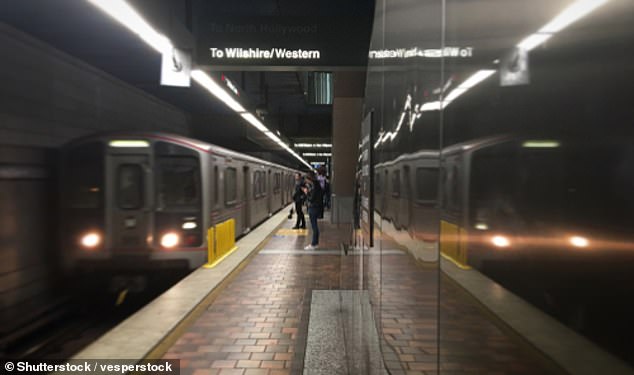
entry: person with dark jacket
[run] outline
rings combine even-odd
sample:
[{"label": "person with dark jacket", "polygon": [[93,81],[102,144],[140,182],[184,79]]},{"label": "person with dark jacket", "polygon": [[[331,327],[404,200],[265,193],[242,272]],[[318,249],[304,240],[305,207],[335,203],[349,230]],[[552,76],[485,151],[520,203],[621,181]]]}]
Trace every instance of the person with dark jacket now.
[{"label": "person with dark jacket", "polygon": [[297,215],[296,224],[292,229],[305,229],[306,227],[305,218],[302,207],[306,198],[306,197],[302,189],[304,186],[304,182],[301,173],[297,172],[295,175],[295,183],[294,192],[292,197],[295,204],[295,210]]},{"label": "person with dark jacket", "polygon": [[305,247],[305,250],[311,250],[316,249],[319,243],[319,236],[320,234],[317,221],[323,210],[323,191],[313,172],[307,176],[304,189],[302,190],[306,193],[309,218],[311,223],[312,237],[311,244]]}]

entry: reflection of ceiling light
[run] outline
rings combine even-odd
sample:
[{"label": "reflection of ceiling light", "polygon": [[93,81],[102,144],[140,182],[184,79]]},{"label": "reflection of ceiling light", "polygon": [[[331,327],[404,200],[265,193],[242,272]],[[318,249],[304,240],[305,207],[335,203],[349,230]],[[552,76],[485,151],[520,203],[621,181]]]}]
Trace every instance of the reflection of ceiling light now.
[{"label": "reflection of ceiling light", "polygon": [[240,115],[257,129],[263,132],[268,131],[268,129],[262,124],[260,120],[258,120],[253,114],[246,112],[248,113],[243,113]]},{"label": "reflection of ceiling light", "polygon": [[608,2],[608,0],[580,0],[575,2],[566,8],[547,24],[540,29],[539,32],[546,33],[557,33],[576,21]]},{"label": "reflection of ceiling light", "polygon": [[332,156],[332,153],[304,153],[301,155],[306,156],[323,156],[328,157]]},{"label": "reflection of ceiling light", "polygon": [[521,41],[517,46],[518,47],[525,50],[530,51],[543,43],[552,37],[552,34],[540,33],[536,33],[530,35]]},{"label": "reflection of ceiling light", "polygon": [[578,20],[595,10],[609,1],[610,0],[578,0],[563,10],[548,23],[538,30],[539,31],[524,38],[517,46],[528,51],[531,51],[549,39],[555,34],[559,32]]},{"label": "reflection of ceiling light", "polygon": [[522,147],[527,148],[556,148],[560,146],[560,144],[558,141],[548,140],[531,140],[523,142]]}]

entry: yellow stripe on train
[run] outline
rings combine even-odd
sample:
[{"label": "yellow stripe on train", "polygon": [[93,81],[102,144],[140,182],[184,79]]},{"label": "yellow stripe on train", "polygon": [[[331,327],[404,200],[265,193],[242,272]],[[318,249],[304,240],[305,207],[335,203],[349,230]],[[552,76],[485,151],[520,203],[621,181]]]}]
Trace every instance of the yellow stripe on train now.
[{"label": "yellow stripe on train", "polygon": [[451,261],[459,267],[463,269],[472,269],[468,264],[467,237],[467,231],[455,224],[442,220],[441,219],[440,234],[440,250],[443,257]]}]

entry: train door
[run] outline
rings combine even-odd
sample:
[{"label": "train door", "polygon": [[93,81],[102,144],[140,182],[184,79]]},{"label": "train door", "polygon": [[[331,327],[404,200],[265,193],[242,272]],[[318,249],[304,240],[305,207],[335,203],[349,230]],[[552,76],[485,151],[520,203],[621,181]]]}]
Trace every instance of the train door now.
[{"label": "train door", "polygon": [[403,192],[404,196],[401,201],[405,206],[402,211],[404,213],[402,219],[402,225],[411,232],[413,231],[410,225],[412,221],[412,211],[413,205],[411,179],[411,171],[409,166],[403,166]]},{"label": "train door", "polygon": [[110,154],[107,160],[107,176],[112,176],[107,183],[107,213],[108,233],[106,237],[110,242],[105,245],[118,251],[148,249],[151,245],[151,230],[153,223],[151,204],[153,200],[149,155]]},{"label": "train door", "polygon": [[242,191],[243,197],[242,215],[244,219],[244,230],[250,229],[251,223],[250,208],[252,204],[251,200],[251,196],[249,193],[251,185],[250,170],[249,166],[243,166],[243,187]]},{"label": "train door", "polygon": [[270,216],[272,212],[272,205],[273,193],[271,188],[272,186],[271,180],[272,178],[272,174],[270,169],[269,168],[267,175],[266,181],[267,201],[267,211],[269,215]]}]

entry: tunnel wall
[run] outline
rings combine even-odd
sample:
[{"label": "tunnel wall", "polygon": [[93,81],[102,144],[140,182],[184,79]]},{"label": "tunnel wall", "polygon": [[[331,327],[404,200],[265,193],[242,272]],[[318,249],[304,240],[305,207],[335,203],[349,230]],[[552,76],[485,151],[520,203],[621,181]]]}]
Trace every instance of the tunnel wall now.
[{"label": "tunnel wall", "polygon": [[189,119],[185,113],[119,80],[0,22],[0,50],[5,51],[0,62],[0,169],[0,293],[0,331],[3,337],[29,323],[56,301],[52,293],[56,281],[57,238],[56,217],[56,149],[70,139],[98,132],[117,130],[145,130],[162,131],[187,135],[189,131]]}]

